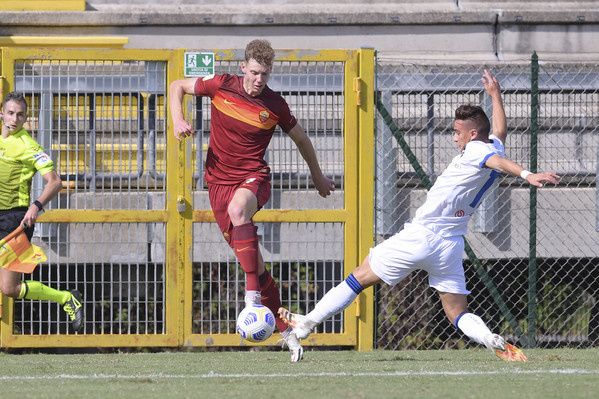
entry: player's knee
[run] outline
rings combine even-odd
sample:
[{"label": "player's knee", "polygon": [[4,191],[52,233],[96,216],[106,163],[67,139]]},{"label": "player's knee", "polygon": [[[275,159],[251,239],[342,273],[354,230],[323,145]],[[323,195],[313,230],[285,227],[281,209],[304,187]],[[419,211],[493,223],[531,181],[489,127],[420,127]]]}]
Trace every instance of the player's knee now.
[{"label": "player's knee", "polygon": [[9,282],[0,281],[0,291],[5,295],[12,298],[16,298],[19,296],[20,292],[20,283],[16,285]]},{"label": "player's knee", "polygon": [[352,273],[355,278],[360,284],[363,288],[367,288],[374,285],[383,282],[372,270],[370,266],[369,262],[365,261],[364,263],[355,269]]},{"label": "player's knee", "polygon": [[236,204],[230,204],[228,208],[228,213],[232,223],[235,226],[247,223],[250,220],[246,216],[246,211],[244,207]]}]

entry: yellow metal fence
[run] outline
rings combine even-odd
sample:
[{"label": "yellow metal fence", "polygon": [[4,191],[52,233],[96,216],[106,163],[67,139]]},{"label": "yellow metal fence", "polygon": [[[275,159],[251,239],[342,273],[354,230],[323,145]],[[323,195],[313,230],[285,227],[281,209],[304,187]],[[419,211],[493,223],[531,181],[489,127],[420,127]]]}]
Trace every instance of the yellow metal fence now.
[{"label": "yellow metal fence", "polygon": [[[59,289],[76,288],[83,292],[86,320],[82,333],[73,334],[61,309],[57,304],[1,297],[0,337],[2,347],[247,346],[235,332],[235,318],[243,306],[243,272],[215,225],[203,180],[203,162],[210,135],[210,99],[187,98],[186,111],[198,134],[182,143],[173,138],[166,96],[170,81],[184,77],[185,50],[2,48],[3,93],[16,90],[24,93],[30,103],[28,129],[54,160],[65,187],[40,218],[33,241],[48,254],[48,262],[39,266],[31,277]],[[335,178],[337,190],[331,198],[320,199],[310,184],[309,173],[292,141],[282,132],[276,132],[266,156],[272,170],[272,200],[256,216],[265,261],[278,283],[284,305],[301,312],[309,311],[323,294],[346,277],[364,257],[373,242],[373,192],[374,50],[278,51],[269,85],[285,97],[294,113],[313,141],[324,173]],[[304,343],[309,346],[334,345],[371,349],[373,340],[373,293],[368,289],[353,306],[324,324]],[[214,73],[238,73],[243,54],[241,50],[200,50],[214,53]],[[281,337],[276,334],[263,345],[274,345]],[[41,190],[44,182],[36,180],[31,190]]]}]

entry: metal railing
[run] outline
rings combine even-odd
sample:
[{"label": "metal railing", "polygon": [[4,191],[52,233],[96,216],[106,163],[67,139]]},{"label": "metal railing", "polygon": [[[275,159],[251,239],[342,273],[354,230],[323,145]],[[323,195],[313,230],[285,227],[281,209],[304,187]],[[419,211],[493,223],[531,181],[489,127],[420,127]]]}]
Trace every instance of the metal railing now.
[{"label": "metal railing", "polygon": [[[36,346],[235,346],[243,344],[235,329],[235,319],[243,303],[243,272],[215,224],[203,182],[203,162],[210,135],[210,100],[186,97],[185,112],[198,131],[194,139],[179,143],[172,134],[167,107],[167,88],[172,81],[183,77],[184,50],[114,50],[2,49],[2,73],[7,79],[3,89],[23,91],[30,105],[28,129],[51,155],[63,180],[64,189],[39,220],[35,240],[49,256],[47,264],[40,265],[31,277],[59,289],[76,288],[83,292],[87,320],[81,333],[72,334],[62,311],[56,304],[2,298],[1,345],[11,347]],[[347,156],[357,158],[361,128],[356,95],[348,85],[358,74],[359,58],[373,70],[373,51],[332,51],[307,52],[299,58],[293,51],[278,53],[270,86],[282,94],[314,143],[323,171],[336,179],[338,186],[333,198],[320,200],[311,184],[307,168],[288,136],[276,131],[267,155],[273,174],[272,200],[254,219],[259,226],[264,259],[279,284],[284,305],[299,311],[307,311],[325,290],[341,281],[360,256],[354,249],[369,235],[358,232],[357,163],[344,161]],[[346,316],[356,313],[355,306],[322,327],[308,345],[335,345],[358,346],[358,323],[373,323]],[[215,73],[238,73],[243,52],[236,50],[216,50]],[[39,179],[32,190],[41,190],[44,182]],[[276,343],[280,337],[277,333],[265,345]]]}]

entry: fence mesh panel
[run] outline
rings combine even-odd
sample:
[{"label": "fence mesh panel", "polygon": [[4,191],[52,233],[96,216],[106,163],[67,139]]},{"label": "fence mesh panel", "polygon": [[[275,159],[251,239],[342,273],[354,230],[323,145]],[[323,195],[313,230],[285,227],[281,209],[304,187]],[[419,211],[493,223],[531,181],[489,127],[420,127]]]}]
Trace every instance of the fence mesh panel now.
[{"label": "fence mesh panel", "polygon": [[[141,210],[165,208],[164,181],[165,164],[166,62],[140,61],[51,59],[47,60],[24,60],[15,62],[15,89],[25,95],[29,104],[27,129],[51,157],[66,189],[47,205],[46,209],[92,210]],[[39,266],[30,277],[57,289],[77,289],[83,293],[86,319],[82,332],[88,334],[165,334],[164,223],[38,223],[33,240],[49,255],[48,263]],[[65,312],[54,302],[17,300],[15,304],[14,328],[16,334],[70,334]],[[37,199],[44,187],[44,180],[38,173],[32,183],[31,197]]]},{"label": "fence mesh panel", "polygon": [[[424,201],[427,191],[394,134],[401,134],[432,182],[459,151],[452,141],[453,112],[458,105],[465,103],[480,105],[491,115],[491,104],[481,82],[482,72],[487,69],[498,78],[502,88],[509,133],[506,145],[506,157],[531,169],[531,135],[537,139],[538,171],[554,171],[563,177],[559,185],[536,190],[536,215],[530,212],[531,196],[529,186],[520,179],[503,175],[490,192],[471,221],[466,238],[480,263],[480,269],[464,254],[470,310],[482,317],[492,329],[514,342],[545,347],[560,345],[595,345],[599,337],[596,297],[599,286],[598,273],[597,197],[596,193],[599,83],[596,65],[541,63],[538,74],[538,93],[530,90],[537,73],[532,72],[531,63],[504,65],[418,65],[377,58],[377,98],[391,115],[398,129],[396,133],[377,115],[375,148],[376,166],[376,191],[375,230],[377,243],[396,233]],[[447,321],[436,293],[428,286],[426,273],[417,272],[394,287],[380,286],[377,290],[376,346],[385,349],[415,348],[420,349],[461,347],[472,343]],[[531,103],[538,97],[538,121],[531,120]],[[536,237],[531,253],[529,224],[536,225]]]},{"label": "fence mesh panel", "polygon": [[[312,141],[323,173],[336,180],[336,194],[326,199],[320,198],[313,186],[309,169],[291,138],[277,127],[265,157],[271,169],[271,198],[263,209],[344,209],[344,158],[342,126],[344,114],[343,78],[344,62],[277,61],[267,85],[284,97],[293,113]],[[261,251],[267,268],[279,286],[283,305],[293,311],[307,313],[326,291],[343,280],[344,233],[342,223],[284,223],[258,223]],[[215,223],[194,223],[193,333],[203,334],[218,333],[235,333],[235,319],[244,306],[244,275],[240,265]],[[203,181],[203,166],[210,137],[211,102],[209,98],[193,98],[191,107],[196,131],[193,158],[195,173],[194,209],[211,209],[207,197],[207,188]],[[216,73],[240,74],[240,60],[216,62]],[[319,328],[319,332],[341,332],[343,318],[340,314]]]},{"label": "fence mesh panel", "polygon": [[[183,223],[178,217],[165,222],[144,222],[146,217],[165,218],[164,212],[171,212],[166,201],[173,192],[191,191],[194,211],[210,210],[206,186],[203,179],[205,158],[210,137],[210,98],[186,97],[187,119],[194,124],[197,135],[184,143],[191,147],[191,156],[184,160],[193,167],[193,181],[178,188],[179,180],[166,181],[167,127],[167,62],[111,58],[111,54],[92,54],[90,59],[80,59],[77,55],[62,54],[51,57],[14,57],[12,64],[15,90],[24,93],[29,105],[29,124],[25,127],[50,155],[63,181],[64,190],[47,206],[47,210],[73,210],[68,221],[38,223],[33,241],[49,255],[49,263],[39,266],[31,278],[58,289],[77,289],[83,293],[86,321],[80,335],[105,334],[171,334],[177,328],[167,328],[166,307],[177,301],[168,301],[177,291],[166,292],[172,285],[173,256],[167,257],[167,235],[169,223]],[[345,60],[332,51],[331,60],[309,61],[276,61],[268,85],[283,96],[314,144],[322,171],[335,179],[337,191],[333,198],[320,199],[312,183],[309,169],[292,140],[279,129],[275,133],[266,155],[272,174],[272,196],[265,209],[306,210],[306,221],[288,222],[275,211],[275,221],[258,223],[260,243],[266,264],[279,285],[284,305],[295,311],[307,312],[324,293],[343,279],[345,223],[323,221],[323,210],[344,210],[345,171],[343,126],[345,114]],[[235,318],[243,305],[244,273],[214,222],[193,222],[192,334],[235,334]],[[14,310],[14,335],[71,334],[65,314],[57,304],[39,301],[16,300]],[[234,57],[216,61],[215,73],[241,74],[239,53]],[[343,330],[343,317],[338,316],[321,327],[321,332],[337,333]],[[37,175],[32,187],[32,198],[38,197],[46,183]],[[124,222],[109,219],[106,212],[113,209]],[[151,53],[149,57],[164,60],[163,55]],[[148,216],[147,210],[160,210]],[[80,211],[102,211],[88,214]],[[158,339],[151,342],[173,342]]]}]

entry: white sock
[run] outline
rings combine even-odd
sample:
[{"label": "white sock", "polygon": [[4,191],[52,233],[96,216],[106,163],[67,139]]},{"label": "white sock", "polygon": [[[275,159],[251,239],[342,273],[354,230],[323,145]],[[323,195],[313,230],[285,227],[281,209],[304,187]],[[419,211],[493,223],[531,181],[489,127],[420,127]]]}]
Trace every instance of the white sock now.
[{"label": "white sock", "polygon": [[347,308],[355,299],[358,295],[348,284],[346,280],[345,280],[326,293],[323,297],[316,305],[314,309],[307,316],[315,325],[319,324],[331,316]]},{"label": "white sock", "polygon": [[246,306],[249,306],[253,304],[261,304],[261,292],[259,291],[252,291],[248,290],[245,294],[245,302]]},{"label": "white sock", "polygon": [[486,325],[481,318],[474,314],[470,313],[463,313],[458,319],[456,325],[462,332],[475,341],[480,344],[485,345],[485,337],[492,333]]},{"label": "white sock", "polygon": [[291,327],[288,327],[286,330],[281,333],[284,340],[285,339],[286,339],[293,330]]}]

